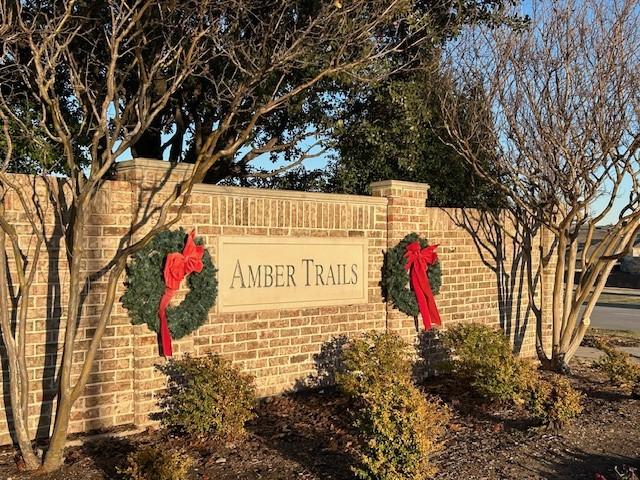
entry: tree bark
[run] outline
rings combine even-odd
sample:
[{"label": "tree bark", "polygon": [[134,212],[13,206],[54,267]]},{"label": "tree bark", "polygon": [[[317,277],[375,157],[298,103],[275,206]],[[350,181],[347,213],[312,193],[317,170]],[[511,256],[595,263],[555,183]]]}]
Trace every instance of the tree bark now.
[{"label": "tree bark", "polygon": [[10,310],[7,305],[9,296],[8,287],[8,278],[6,250],[6,234],[0,229],[0,326],[5,347],[7,352],[8,362],[10,403],[13,419],[16,440],[27,469],[34,470],[38,468],[40,463],[32,447],[28,427],[28,387],[22,383],[27,374],[20,371],[24,362],[19,361],[19,353],[13,336],[9,314]]},{"label": "tree bark", "polygon": [[63,454],[67,436],[71,409],[73,405],[71,378],[76,334],[79,316],[82,284],[81,279],[82,272],[81,268],[85,255],[84,245],[86,216],[85,203],[90,201],[91,195],[84,196],[80,195],[77,200],[77,205],[75,211],[71,241],[70,256],[69,282],[70,286],[62,363],[59,376],[58,397],[53,433],[41,468],[41,472],[50,472],[59,468],[64,460]]}]

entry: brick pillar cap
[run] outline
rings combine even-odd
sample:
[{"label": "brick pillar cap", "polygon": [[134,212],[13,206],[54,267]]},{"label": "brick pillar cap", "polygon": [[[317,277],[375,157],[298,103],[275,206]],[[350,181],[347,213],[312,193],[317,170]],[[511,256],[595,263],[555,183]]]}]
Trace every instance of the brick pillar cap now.
[{"label": "brick pillar cap", "polygon": [[425,183],[412,182],[396,180],[384,180],[382,181],[372,182],[370,185],[371,189],[390,188],[399,188],[405,190],[417,190],[423,192],[429,191],[430,186]]},{"label": "brick pillar cap", "polygon": [[170,162],[162,160],[145,158],[135,158],[135,159],[118,162],[116,163],[115,168],[117,173],[125,173],[132,170],[141,170],[145,172],[152,172],[150,171],[165,173],[170,169],[172,169],[172,173],[185,174],[190,174],[193,169],[193,165],[184,163],[172,164]]}]

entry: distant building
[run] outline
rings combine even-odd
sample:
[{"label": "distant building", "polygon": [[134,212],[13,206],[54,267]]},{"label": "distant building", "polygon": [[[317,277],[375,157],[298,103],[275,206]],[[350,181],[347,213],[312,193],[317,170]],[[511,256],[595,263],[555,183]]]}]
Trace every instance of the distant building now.
[{"label": "distant building", "polygon": [[620,270],[625,273],[636,274],[640,274],[640,240],[638,240],[636,244],[632,248],[630,254],[626,256],[621,260],[620,265]]}]

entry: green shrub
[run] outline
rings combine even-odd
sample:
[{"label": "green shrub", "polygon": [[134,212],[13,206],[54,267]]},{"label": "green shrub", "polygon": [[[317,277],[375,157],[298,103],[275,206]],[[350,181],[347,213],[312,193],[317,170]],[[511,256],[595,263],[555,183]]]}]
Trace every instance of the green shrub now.
[{"label": "green shrub", "polygon": [[352,468],[357,477],[366,480],[422,480],[436,471],[430,461],[432,456],[440,447],[439,439],[442,435],[449,416],[447,409],[438,402],[426,398],[414,385],[411,378],[412,370],[408,345],[395,334],[383,333],[369,333],[358,339],[350,341],[343,350],[344,371],[336,377],[340,389],[353,399],[356,409],[355,424],[360,436],[359,466]]},{"label": "green shrub", "polygon": [[598,340],[595,347],[604,352],[604,356],[593,363],[594,367],[600,370],[607,375],[612,383],[619,386],[628,385],[633,385],[640,380],[640,367],[632,362],[628,354],[615,348],[608,342],[604,340]]},{"label": "green shrub", "polygon": [[162,410],[161,423],[170,429],[195,436],[209,436],[222,440],[234,440],[245,436],[244,424],[254,416],[253,409],[256,399],[253,377],[243,373],[228,361],[217,355],[210,354],[203,357],[192,357],[188,355],[178,360],[171,360],[161,368],[168,377],[168,386],[159,403]]},{"label": "green shrub", "polygon": [[117,471],[127,480],[185,480],[194,462],[183,450],[170,450],[165,447],[147,446],[128,454],[126,467]]},{"label": "green shrub", "polygon": [[528,391],[537,380],[537,373],[531,362],[514,356],[509,341],[501,332],[479,324],[460,324],[443,333],[442,340],[444,347],[448,350],[450,358],[446,366],[456,378],[463,382],[468,383],[476,393],[488,399],[519,404],[524,402]]},{"label": "green shrub", "polygon": [[396,334],[392,333],[382,333],[373,331],[365,334],[360,338],[352,340],[345,344],[342,350],[342,371],[336,374],[336,383],[347,396],[354,397],[362,396],[371,388],[375,388],[380,384],[385,384],[399,378],[411,380],[412,368],[409,345]]},{"label": "green shrub", "polygon": [[551,381],[541,379],[533,385],[529,392],[529,397],[526,406],[528,411],[533,418],[542,424],[554,428],[562,428],[582,412],[582,394],[575,390],[567,379],[559,376],[554,376]]},{"label": "green shrub", "polygon": [[357,477],[366,480],[422,480],[434,474],[436,470],[431,462],[432,455],[441,448],[439,440],[442,436],[449,416],[446,408],[436,401],[429,400],[414,386],[406,382],[393,381],[369,390],[357,413],[355,424],[359,431],[362,441],[359,455],[360,465],[352,469]]}]

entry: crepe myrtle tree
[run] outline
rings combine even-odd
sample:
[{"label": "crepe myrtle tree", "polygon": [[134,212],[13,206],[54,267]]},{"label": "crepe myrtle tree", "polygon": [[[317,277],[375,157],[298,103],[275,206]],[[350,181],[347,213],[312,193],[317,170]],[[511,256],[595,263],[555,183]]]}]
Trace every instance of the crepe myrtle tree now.
[{"label": "crepe myrtle tree", "polygon": [[[529,257],[539,258],[537,269],[529,269],[528,278],[534,293],[543,286],[539,281],[541,269],[550,269],[553,273],[551,350],[545,350],[541,333],[542,305],[534,305],[538,323],[537,352],[544,366],[562,371],[574,355],[590,323],[590,317],[615,262],[628,252],[640,230],[640,12],[636,1],[564,0],[560,2],[534,2],[529,28],[519,31],[503,28],[487,29],[479,28],[465,36],[446,54],[444,80],[450,86],[440,98],[447,135],[446,139],[479,175],[504,195],[523,226],[538,225],[551,234],[546,248],[534,251],[530,242],[522,244]],[[602,238],[594,239],[596,228],[603,223],[610,224]],[[532,293],[529,300],[535,304],[535,297]]]},{"label": "crepe myrtle tree", "polygon": [[[284,148],[278,136],[263,142],[257,151],[246,147],[264,116],[284,109],[321,80],[347,75],[354,81],[377,80],[411,62],[400,52],[425,40],[428,15],[418,17],[407,0],[292,1],[270,0],[188,0],[20,1],[0,0],[0,123],[2,127],[0,189],[2,200],[10,196],[28,222],[28,232],[16,227],[3,209],[0,213],[0,325],[7,355],[8,387],[16,442],[27,469],[48,472],[61,467],[72,407],[85,388],[116,298],[116,290],[128,258],[159,233],[178,223],[193,187],[215,164],[241,151],[248,156]],[[193,133],[198,146],[191,173],[160,199],[144,196],[141,215],[120,240],[120,248],[98,273],[87,267],[86,239],[88,216],[114,164],[168,107],[175,92],[189,82],[197,89],[196,79],[207,79],[207,94],[217,98],[215,122]],[[62,361],[55,378],[57,388],[53,427],[46,452],[41,459],[33,447],[28,415],[30,398],[26,338],[32,317],[30,291],[46,242],[41,204],[48,198],[65,243],[68,292],[62,318],[50,318],[63,330]],[[38,166],[38,178],[10,175],[17,153],[13,146],[24,144],[24,137],[48,142],[59,155]],[[78,325],[85,321],[82,292],[98,274],[106,277],[106,290],[87,340],[82,338],[84,355],[73,355],[79,350]],[[400,28],[406,35],[394,34]]]}]

